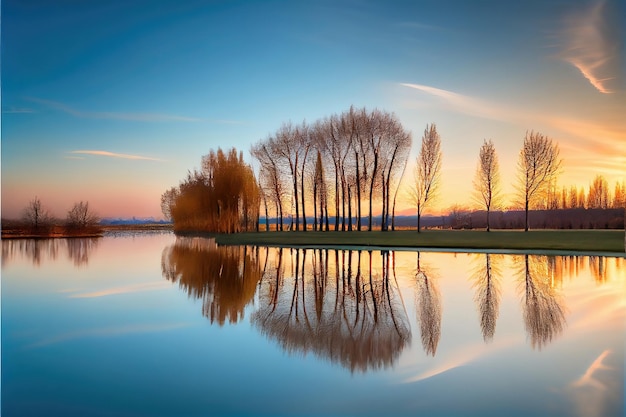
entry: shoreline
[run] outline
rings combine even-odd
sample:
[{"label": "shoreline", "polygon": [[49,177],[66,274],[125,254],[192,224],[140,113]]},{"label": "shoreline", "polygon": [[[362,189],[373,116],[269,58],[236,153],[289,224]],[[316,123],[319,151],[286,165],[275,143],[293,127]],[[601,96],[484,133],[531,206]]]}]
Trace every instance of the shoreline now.
[{"label": "shoreline", "polygon": [[215,238],[217,244],[225,246],[241,245],[312,248],[349,248],[371,250],[421,250],[459,252],[468,252],[487,251],[494,253],[575,254],[584,254],[618,256],[625,257],[624,230],[537,230],[526,232],[520,231],[500,230],[488,232],[484,231],[438,231],[429,230],[418,234],[416,231],[374,232],[361,231],[343,232],[251,232],[235,234],[214,234],[198,232],[175,233],[179,236],[191,236]]},{"label": "shoreline", "polygon": [[61,231],[59,227],[47,233],[32,233],[26,229],[18,228],[12,228],[2,229],[1,234],[1,239],[52,239],[75,238],[97,238],[104,237],[106,233],[112,232],[131,231],[147,231],[162,230],[173,231],[172,224],[161,224],[157,223],[155,224],[121,225],[104,225],[99,227],[92,231],[81,231],[71,232]]}]

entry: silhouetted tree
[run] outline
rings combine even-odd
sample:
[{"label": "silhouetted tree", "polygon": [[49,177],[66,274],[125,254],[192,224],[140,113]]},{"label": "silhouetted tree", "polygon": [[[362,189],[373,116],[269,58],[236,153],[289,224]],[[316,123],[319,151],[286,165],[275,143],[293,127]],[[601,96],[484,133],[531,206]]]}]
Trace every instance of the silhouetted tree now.
[{"label": "silhouetted tree", "polygon": [[435,123],[426,127],[422,139],[420,151],[416,161],[416,165],[414,175],[414,182],[413,186],[410,190],[410,196],[416,206],[417,212],[417,226],[418,234],[421,230],[420,222],[423,211],[435,196],[438,190],[442,160],[441,145],[440,135],[437,132]]},{"label": "silhouetted tree", "polygon": [[557,177],[561,163],[559,156],[559,151],[558,144],[553,143],[551,139],[537,132],[532,131],[526,134],[519,156],[518,167],[518,182],[517,191],[525,211],[525,231],[529,230],[528,215],[529,208],[540,197],[545,197],[547,192],[547,188],[553,180]]},{"label": "silhouetted tree", "polygon": [[490,213],[491,209],[498,206],[500,202],[500,177],[498,160],[495,148],[491,140],[485,140],[480,150],[479,157],[479,161],[474,180],[475,198],[478,203],[486,209],[487,213],[487,231],[490,232]]},{"label": "silhouetted tree", "polygon": [[66,228],[74,230],[87,230],[97,228],[100,220],[98,216],[89,208],[89,203],[81,201],[73,206],[68,212],[66,219]]},{"label": "silhouetted tree", "polygon": [[28,204],[23,213],[22,218],[28,227],[30,227],[33,232],[38,233],[47,232],[52,225],[52,218],[48,210],[43,207],[41,201],[38,197],[34,197]]},{"label": "silhouetted tree", "polygon": [[593,181],[589,187],[589,191],[587,197],[587,208],[597,208],[604,209],[609,208],[610,204],[610,198],[609,194],[608,183],[606,179],[601,175],[596,175]]}]

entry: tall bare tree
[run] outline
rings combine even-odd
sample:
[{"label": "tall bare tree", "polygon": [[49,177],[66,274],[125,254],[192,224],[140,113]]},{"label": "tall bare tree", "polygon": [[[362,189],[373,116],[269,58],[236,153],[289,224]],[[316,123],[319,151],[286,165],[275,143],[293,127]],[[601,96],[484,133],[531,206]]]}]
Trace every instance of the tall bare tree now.
[{"label": "tall bare tree", "polygon": [[385,114],[384,120],[383,135],[384,139],[383,152],[385,159],[382,171],[382,192],[383,196],[381,229],[386,231],[389,227],[390,213],[390,204],[392,192],[392,187],[399,188],[399,184],[408,158],[412,143],[411,134],[404,129],[398,119],[392,114]]},{"label": "tall bare tree", "polygon": [[495,147],[491,140],[485,140],[479,152],[479,161],[475,176],[474,183],[475,194],[474,197],[479,204],[487,210],[487,232],[490,232],[490,213],[491,209],[497,207],[500,202],[500,180],[499,165]]},{"label": "tall bare tree", "polygon": [[551,139],[538,132],[531,131],[530,133],[527,132],[519,155],[518,168],[518,183],[517,187],[519,199],[524,203],[525,215],[525,231],[529,231],[529,225],[528,218],[529,208],[541,197],[546,195],[549,185],[558,175],[562,161],[559,157],[559,149],[558,144],[554,143]]},{"label": "tall bare tree", "polygon": [[260,181],[263,191],[274,205],[276,212],[277,230],[283,230],[283,205],[284,189],[282,176],[279,167],[276,154],[275,156],[270,145],[273,139],[270,136],[266,141],[262,141],[252,146],[251,151],[252,156],[260,162]]},{"label": "tall bare tree", "polygon": [[416,206],[417,214],[417,226],[418,234],[421,230],[421,216],[424,210],[436,195],[439,187],[440,174],[442,161],[441,142],[440,137],[436,129],[436,125],[434,123],[429,126],[427,125],[422,138],[421,147],[416,161],[416,165],[414,173],[414,182],[413,186],[410,190],[410,196]]}]

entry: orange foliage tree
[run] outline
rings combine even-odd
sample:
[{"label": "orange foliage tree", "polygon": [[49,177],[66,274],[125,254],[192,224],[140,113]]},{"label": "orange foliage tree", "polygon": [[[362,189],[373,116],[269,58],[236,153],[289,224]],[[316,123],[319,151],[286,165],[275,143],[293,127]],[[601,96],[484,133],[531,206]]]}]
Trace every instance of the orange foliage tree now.
[{"label": "orange foliage tree", "polygon": [[242,153],[233,148],[227,152],[220,150],[212,151],[202,158],[202,167],[200,171],[189,172],[186,179],[179,185],[176,197],[171,205],[171,217],[174,224],[174,229],[180,231],[201,231],[223,233],[234,233],[243,231],[256,230],[258,226],[260,199],[260,191],[254,174],[250,166],[244,162]]}]

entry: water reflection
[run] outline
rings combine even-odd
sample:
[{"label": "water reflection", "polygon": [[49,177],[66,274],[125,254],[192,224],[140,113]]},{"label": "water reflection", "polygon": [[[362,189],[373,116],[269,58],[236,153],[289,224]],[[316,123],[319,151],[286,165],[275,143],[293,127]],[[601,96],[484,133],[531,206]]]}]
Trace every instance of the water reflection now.
[{"label": "water reflection", "polygon": [[532,347],[539,350],[561,334],[565,325],[565,316],[561,301],[554,285],[554,278],[550,271],[547,256],[524,255],[522,259],[516,257],[516,263],[522,264],[519,274],[521,283],[523,317],[526,330]]},{"label": "water reflection", "polygon": [[244,318],[244,309],[253,299],[256,290],[256,286],[261,277],[261,270],[259,260],[259,248],[253,249],[249,247],[217,247],[213,240],[194,238],[178,238],[175,244],[165,248],[162,254],[162,271],[165,278],[173,282],[178,282],[180,287],[187,291],[189,296],[202,299],[202,314],[212,322],[222,325],[227,321],[231,323],[236,323]]},{"label": "water reflection", "polygon": [[66,257],[77,267],[85,266],[89,263],[89,258],[100,242],[99,238],[55,238],[53,239],[8,239],[2,240],[2,267],[4,267],[19,256],[26,257],[34,266],[41,266],[44,261],[56,261],[59,255],[65,248]]},{"label": "water reflection", "polygon": [[492,254],[477,254],[474,263],[474,269],[471,278],[473,282],[473,287],[475,291],[474,299],[479,313],[480,325],[484,341],[488,343],[492,341],[495,333],[496,324],[499,314],[499,310],[501,295],[501,269],[500,265],[503,259],[502,255]]},{"label": "water reflection", "polygon": [[[217,247],[212,240],[179,238],[174,245],[167,247],[162,254],[162,272],[168,280],[176,282],[192,297],[202,299],[202,312],[213,324],[236,323],[243,319],[245,309],[257,298],[251,317],[252,325],[269,338],[276,341],[286,352],[313,353],[354,371],[364,371],[391,366],[411,340],[411,326],[398,281],[395,252],[391,251],[374,251],[232,247]],[[513,273],[517,275],[522,317],[530,346],[540,350],[561,335],[566,325],[565,312],[559,291],[565,277],[572,277],[584,268],[589,268],[595,278],[605,269],[606,259],[594,257],[474,254],[470,272],[470,279],[484,343],[493,342],[500,313],[502,293],[503,260],[513,260]],[[409,265],[404,261],[398,277],[413,288],[415,299],[415,326],[419,328],[422,350],[429,356],[436,356],[442,330],[442,301],[439,281],[434,274],[434,268],[426,264],[420,252]]]},{"label": "water reflection", "polygon": [[334,250],[278,249],[275,268],[266,272],[259,288],[260,307],[253,315],[252,322],[262,333],[275,340],[288,352],[313,353],[334,363],[338,363],[354,372],[388,367],[392,365],[411,338],[410,326],[403,300],[394,275],[395,269],[390,267],[392,254],[388,252],[377,253],[357,251]]},{"label": "water reflection", "polygon": [[417,319],[420,326],[421,341],[425,352],[429,355],[435,356],[441,333],[441,325],[442,313],[439,288],[436,280],[427,272],[428,268],[424,266],[420,259],[420,254],[418,251],[417,256],[417,266],[415,275],[416,293]]}]

